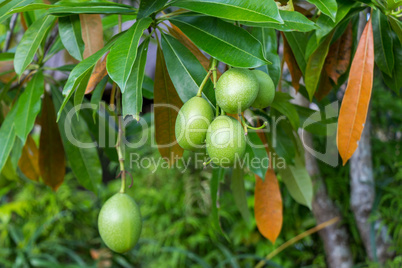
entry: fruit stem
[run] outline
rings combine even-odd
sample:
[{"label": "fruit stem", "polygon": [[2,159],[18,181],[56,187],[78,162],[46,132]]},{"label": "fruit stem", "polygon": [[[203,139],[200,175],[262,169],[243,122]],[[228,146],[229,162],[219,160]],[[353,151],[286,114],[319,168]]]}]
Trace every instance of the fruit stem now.
[{"label": "fruit stem", "polygon": [[241,120],[244,128],[245,134],[246,136],[248,132],[247,128],[248,129],[259,130],[265,128],[263,127],[267,126],[267,121],[263,121],[265,122],[260,126],[258,127],[254,127],[247,124],[245,120],[244,116],[238,115],[241,116]]},{"label": "fruit stem", "polygon": [[216,86],[216,67],[217,63],[216,59],[211,57],[210,67],[208,72],[201,84],[198,91],[196,96],[198,97],[202,97],[202,91],[204,87],[211,75],[212,74],[215,72],[214,76],[213,74],[214,90]]},{"label": "fruit stem", "polygon": [[205,167],[209,164],[211,164],[209,163],[213,160],[211,159],[210,158],[207,162],[203,162],[204,167]]}]

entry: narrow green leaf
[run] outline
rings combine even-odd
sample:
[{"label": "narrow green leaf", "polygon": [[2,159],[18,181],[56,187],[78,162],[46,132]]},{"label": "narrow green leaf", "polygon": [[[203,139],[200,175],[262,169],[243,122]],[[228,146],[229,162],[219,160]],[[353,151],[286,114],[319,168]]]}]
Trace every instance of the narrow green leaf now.
[{"label": "narrow green leaf", "polygon": [[[275,95],[274,100],[271,106],[273,108],[288,118],[294,130],[298,129],[300,124],[300,120],[296,109],[294,105],[290,102],[291,98],[289,94],[281,92],[276,92]],[[264,179],[265,174],[264,172],[264,176],[259,176]]]},{"label": "narrow green leaf", "polygon": [[0,172],[1,172],[9,156],[14,144],[16,137],[14,125],[15,117],[17,109],[16,108],[17,103],[7,115],[0,128],[0,148],[2,148],[0,151]]},{"label": "narrow green leaf", "polygon": [[[102,18],[102,22],[103,30],[107,30],[112,28],[118,25],[118,19],[119,15],[115,14],[110,14],[112,15],[106,15]],[[121,15],[122,23],[135,20],[138,17],[135,15]]]},{"label": "narrow green leaf", "polygon": [[248,206],[246,192],[244,182],[244,173],[243,169],[237,166],[233,168],[232,176],[231,181],[231,190],[232,190],[235,203],[242,217],[247,224],[251,223],[250,218],[251,220],[250,212]]},{"label": "narrow green leaf", "polygon": [[14,59],[15,53],[12,53],[6,52],[4,53],[0,53],[0,61],[12,61]]},{"label": "narrow green leaf", "polygon": [[93,107],[96,107],[93,112],[93,119],[95,122],[96,118],[96,114],[99,107],[99,105],[102,99],[103,93],[105,89],[109,77],[106,75],[98,84],[95,88],[92,94],[91,99],[91,104],[95,106]]},{"label": "narrow green leaf", "polygon": [[6,0],[0,4],[0,23],[1,23],[11,16],[11,13],[7,13],[10,11],[15,8],[27,5],[34,1],[35,0]]},{"label": "narrow green leaf", "polygon": [[106,66],[108,73],[110,77],[120,88],[123,93],[126,88],[127,81],[129,78],[136,58],[137,52],[137,48],[141,37],[144,30],[148,28],[153,19],[150,18],[146,18],[139,20],[121,37],[111,49],[109,54],[107,58],[107,62]]},{"label": "narrow green leaf", "polygon": [[151,78],[146,75],[144,77],[143,83],[143,87],[142,91],[143,97],[144,97],[151,100],[154,98],[154,82]]},{"label": "narrow green leaf", "polygon": [[401,44],[402,44],[402,22],[396,18],[390,15],[389,17],[388,15],[388,19],[390,23],[392,28],[398,37]]},{"label": "narrow green leaf", "polygon": [[278,85],[281,73],[280,57],[277,52],[277,38],[276,31],[273,29],[256,27],[252,27],[251,34],[259,40],[262,44],[264,52],[265,57],[273,64],[268,65],[264,65],[256,68],[263,71],[269,74],[275,85],[275,87]]},{"label": "narrow green leaf", "polygon": [[[98,192],[98,187],[102,180],[102,169],[96,147],[89,144],[93,142],[89,133],[88,126],[82,118],[79,120],[71,114],[68,116],[69,112],[74,109],[71,103],[69,101],[66,105],[66,109],[62,110],[59,123],[58,123],[65,151],[72,170],[80,184],[87,189],[96,193]],[[52,95],[56,111],[60,109],[62,104],[63,98],[57,88],[52,87]],[[71,121],[65,121],[71,118]]]},{"label": "narrow green leaf", "polygon": [[274,23],[270,22],[261,23],[249,22],[240,22],[240,23],[248,26],[268,28],[272,28],[281,31],[286,32],[297,31],[304,32],[308,32],[317,28],[314,22],[310,20],[300,13],[295,11],[280,10],[279,12],[284,22],[283,24]]},{"label": "narrow green leaf", "polygon": [[16,73],[20,76],[24,72],[26,68],[32,61],[36,52],[51,26],[52,26],[56,18],[53,16],[45,16],[40,19],[36,20],[27,30],[23,36],[17,47],[15,56],[14,61],[14,65]]},{"label": "narrow green leaf", "polygon": [[122,106],[123,112],[123,119],[128,115],[132,115],[139,122],[139,115],[142,110],[143,101],[142,92],[142,86],[144,78],[146,61],[150,38],[146,38],[138,48],[137,56],[133,65],[131,74],[127,82],[127,89],[123,92],[122,96],[123,96],[122,100],[123,102]]},{"label": "narrow green leaf", "polygon": [[84,51],[85,45],[82,38],[82,34],[81,29],[79,15],[72,15],[70,16],[60,17],[58,25],[61,40],[64,46],[71,56],[80,61],[84,58],[82,56]]},{"label": "narrow green leaf", "polygon": [[402,46],[401,44],[395,35],[394,34],[393,43],[393,54],[395,58],[395,63],[392,74],[392,78],[385,73],[381,73],[383,74],[385,84],[391,89],[398,95],[400,95],[402,87]]},{"label": "narrow green leaf", "polygon": [[376,38],[374,38],[375,61],[380,70],[385,73],[392,78],[392,73],[394,66],[393,41],[391,33],[391,29],[388,23],[386,15],[382,14],[380,10],[377,9],[372,11],[372,17],[373,33]]},{"label": "narrow green leaf", "polygon": [[334,21],[335,21],[337,10],[337,4],[336,0],[306,0],[309,2],[313,4],[323,13],[327,15]]},{"label": "narrow green leaf", "polygon": [[85,91],[87,87],[88,83],[92,73],[93,68],[90,68],[85,74],[79,85],[76,90],[74,96],[74,109],[75,107],[77,118],[79,114],[80,113],[81,105],[84,99]]},{"label": "narrow green leaf", "polygon": [[[198,91],[198,89],[207,73],[201,64],[193,54],[182,44],[178,40],[171,36],[163,34],[161,42],[164,56],[169,74],[171,79],[180,98],[184,103],[196,95]],[[212,82],[209,79],[204,87],[203,92],[204,97],[214,106],[216,101]]]},{"label": "narrow green leaf", "polygon": [[37,3],[32,3],[34,4],[30,4],[23,6],[14,8],[9,11],[8,14],[20,13],[25,12],[37,10],[43,9],[47,9],[51,7],[52,7],[52,5]]},{"label": "narrow green leaf", "polygon": [[[323,14],[319,16],[319,17],[316,23],[317,25],[316,35],[317,41],[321,40],[321,39],[332,31],[339,23],[345,19],[349,18],[350,16],[356,12],[357,12],[361,11],[361,7],[358,7],[358,3],[357,3],[353,1],[343,1],[339,3],[339,4],[337,12],[335,21],[334,21],[328,16]],[[350,12],[352,8],[353,8],[352,12]]]},{"label": "narrow green leaf", "polygon": [[138,12],[137,19],[140,19],[148,16],[164,7],[164,5],[169,1],[167,0],[141,0]]},{"label": "narrow green leaf", "polygon": [[267,0],[263,1],[257,0],[240,1],[226,0],[179,0],[172,3],[172,5],[208,15],[231,20],[240,21],[263,22],[275,22],[280,24],[283,23],[276,4],[274,0]]},{"label": "narrow green leaf", "polygon": [[60,16],[64,16],[74,14],[135,14],[136,10],[132,7],[127,5],[115,3],[107,1],[98,1],[94,2],[90,1],[77,2],[65,1],[61,1],[57,3],[57,6],[53,7],[48,10],[48,13],[53,15]]},{"label": "narrow green leaf", "polygon": [[250,131],[249,129],[247,136],[246,156],[248,156],[246,162],[250,171],[262,178],[265,178],[265,175],[268,169],[269,164],[269,160],[266,149],[255,131]]},{"label": "narrow green leaf", "polygon": [[61,111],[71,97],[77,87],[83,79],[88,70],[92,69],[93,67],[98,61],[110,48],[115,42],[118,38],[122,36],[120,33],[112,38],[103,48],[98,51],[82,61],[74,67],[70,74],[68,79],[63,89],[63,94],[65,97],[63,102],[58,113],[57,120],[59,120],[61,113]]},{"label": "narrow green leaf", "polygon": [[220,230],[225,237],[226,238],[227,237],[222,228],[221,227],[219,217],[218,199],[219,187],[220,182],[224,179],[225,173],[225,169],[221,167],[215,167],[213,170],[210,184],[211,194],[212,210],[213,224],[216,229]]},{"label": "narrow green leaf", "polygon": [[309,95],[310,101],[312,101],[312,99],[319,83],[321,72],[323,68],[327,54],[328,54],[329,48],[333,36],[333,32],[332,34],[326,37],[324,41],[312,54],[309,58],[306,68],[305,74],[305,84],[307,91]]},{"label": "narrow green leaf", "polygon": [[311,179],[307,171],[300,158],[296,157],[295,161],[295,165],[289,165],[287,164],[285,169],[279,169],[279,172],[283,181],[285,184],[290,194],[296,202],[306,206],[311,209],[312,202],[313,198],[313,187]]},{"label": "narrow green leaf", "polygon": [[288,43],[291,48],[294,55],[297,63],[299,67],[303,74],[304,76],[307,63],[305,57],[306,49],[308,38],[308,37],[305,33],[295,32],[285,32],[284,34]]},{"label": "narrow green leaf", "polygon": [[15,131],[17,136],[25,143],[27,136],[33,128],[36,117],[40,111],[41,107],[41,97],[44,92],[44,77],[42,71],[38,71],[32,78],[27,85],[24,91],[19,98],[15,120]]},{"label": "narrow green leaf", "polygon": [[264,57],[261,43],[245,30],[230,23],[228,23],[216,18],[201,16],[195,17],[182,17],[171,20],[176,26],[200,48],[218,60],[235,67],[251,68],[255,68],[269,63]]}]

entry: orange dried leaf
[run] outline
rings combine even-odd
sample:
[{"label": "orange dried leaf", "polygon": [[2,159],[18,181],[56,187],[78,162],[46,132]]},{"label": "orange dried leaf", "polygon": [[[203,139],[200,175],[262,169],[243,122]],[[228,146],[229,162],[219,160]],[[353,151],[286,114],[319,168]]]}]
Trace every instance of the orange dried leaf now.
[{"label": "orange dried leaf", "polygon": [[107,75],[106,65],[106,61],[108,53],[107,53],[99,60],[94,69],[92,73],[86,88],[85,94],[88,94],[92,92],[100,81]]},{"label": "orange dried leaf", "polygon": [[58,126],[56,122],[56,115],[52,101],[49,95],[45,93],[44,97],[41,116],[41,128],[39,154],[39,165],[40,173],[45,184],[51,187],[55,192],[64,181],[65,169],[65,155],[63,146]]},{"label": "orange dried leaf", "polygon": [[169,165],[173,165],[175,161],[183,155],[183,149],[178,144],[175,137],[175,122],[179,110],[183,104],[179,97],[169,76],[161,49],[158,45],[156,64],[154,87],[154,107],[156,144],[158,144],[158,149],[163,158],[168,159]]},{"label": "orange dried leaf", "polygon": [[374,61],[374,53],[373,34],[371,18],[366,25],[359,42],[358,47],[351,66],[349,80],[342,103],[338,120],[337,141],[338,150],[342,158],[344,166],[357,148],[364,126],[366,120],[373,83]]},{"label": "orange dried leaf", "polygon": [[255,217],[258,229],[263,236],[268,239],[274,244],[280,233],[282,227],[283,219],[283,215],[282,200],[279,185],[277,179],[273,170],[269,169],[266,174],[264,181],[256,175],[255,196],[255,204],[254,209],[255,213]]},{"label": "orange dried leaf", "polygon": [[39,167],[38,158],[39,156],[38,149],[31,135],[28,135],[26,142],[22,150],[22,153],[18,163],[18,165],[21,171],[25,176],[31,180],[36,181],[40,180],[39,179]]},{"label": "orange dried leaf", "polygon": [[299,82],[302,76],[302,73],[297,63],[294,55],[284,35],[282,35],[284,44],[283,47],[283,56],[285,61],[287,65],[292,78],[292,84],[293,88],[297,91],[299,90],[300,83]]},{"label": "orange dried leaf", "polygon": [[324,68],[330,78],[337,84],[339,77],[347,71],[351,58],[351,54],[353,42],[353,37],[352,24],[350,23],[346,29],[343,35],[335,42],[331,45],[325,63]]},{"label": "orange dried leaf", "polygon": [[0,76],[0,82],[7,84],[8,83],[16,76],[16,73],[14,71],[14,66],[13,61],[1,61],[0,64],[0,73],[4,73],[1,75]]}]

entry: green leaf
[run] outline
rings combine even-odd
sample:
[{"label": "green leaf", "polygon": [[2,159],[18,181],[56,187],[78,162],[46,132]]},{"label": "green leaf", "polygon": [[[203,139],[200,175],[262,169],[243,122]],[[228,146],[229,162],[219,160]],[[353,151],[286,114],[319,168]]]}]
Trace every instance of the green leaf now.
[{"label": "green leaf", "polygon": [[243,169],[237,166],[233,168],[232,176],[231,181],[231,190],[232,190],[235,203],[242,217],[247,224],[251,223],[250,218],[251,220],[250,212],[248,206],[246,192],[244,182],[244,173]]},{"label": "green leaf", "polygon": [[121,35],[120,33],[112,38],[103,48],[98,51],[82,61],[74,67],[70,74],[66,83],[63,89],[63,94],[65,97],[63,102],[58,113],[57,120],[59,120],[61,113],[61,111],[71,97],[77,87],[83,79],[86,74],[88,70],[92,70],[93,67],[98,61],[109,49]]},{"label": "green leaf", "polygon": [[[247,138],[246,154],[248,154],[248,158],[246,162],[250,171],[262,178],[265,178],[265,175],[268,169],[269,161],[266,149],[263,144],[261,140],[255,132],[249,130],[247,135],[248,139]],[[259,164],[254,164],[254,160],[256,163],[258,158]]]},{"label": "green leaf", "polygon": [[323,13],[327,15],[334,21],[335,21],[337,10],[337,4],[336,0],[306,0],[309,2],[313,4]]},{"label": "green leaf", "polygon": [[70,15],[72,16],[60,17],[58,25],[60,36],[62,42],[64,46],[71,56],[80,61],[84,58],[82,56],[84,51],[85,45],[82,38],[82,34],[81,29],[79,15]]},{"label": "green leaf", "polygon": [[302,161],[298,156],[295,160],[295,165],[291,165],[287,164],[285,169],[279,169],[279,172],[283,181],[285,184],[290,194],[296,202],[306,206],[311,209],[312,202],[313,198],[313,187],[311,179]]},{"label": "green leaf", "polygon": [[381,13],[382,12],[378,9],[372,11],[372,17],[373,33],[376,38],[374,38],[375,61],[380,70],[388,75],[392,77],[392,73],[394,66],[393,41],[391,33],[391,29],[388,23],[387,17]]},{"label": "green leaf", "polygon": [[84,99],[85,91],[86,89],[93,70],[91,67],[85,74],[79,85],[76,90],[74,96],[74,107],[76,111],[77,116],[77,118],[80,112],[81,106],[81,105]]},{"label": "green leaf", "polygon": [[[111,14],[113,15],[106,15],[102,18],[102,22],[103,30],[104,30],[110,29],[118,25],[118,19],[119,15],[115,14]],[[135,15],[121,15],[122,21],[122,23],[135,20],[137,16]]]},{"label": "green leaf", "polygon": [[107,62],[106,67],[109,75],[112,80],[116,82],[122,92],[124,93],[128,79],[129,79],[136,58],[137,52],[137,48],[144,30],[148,28],[153,19],[150,18],[143,18],[145,19],[138,20],[116,43],[111,49],[109,54],[107,58]]},{"label": "green leaf", "polygon": [[[342,1],[341,3],[340,1],[338,8],[335,21],[334,21],[328,16],[323,14],[319,16],[319,17],[316,23],[317,25],[317,29],[315,33],[316,35],[317,41],[321,40],[322,38],[328,34],[342,21],[346,18],[346,19],[356,12],[362,11],[361,7],[354,8],[358,5],[356,2],[350,1]],[[349,11],[353,8],[353,11],[351,12]]]},{"label": "green leaf", "polygon": [[123,102],[122,106],[123,110],[123,119],[128,115],[132,115],[139,122],[139,115],[142,110],[143,101],[142,92],[142,86],[144,78],[147,55],[150,38],[146,38],[142,43],[138,49],[137,56],[133,66],[132,71],[127,83],[127,89],[123,92],[122,96],[123,96],[122,100]]},{"label": "green leaf", "polygon": [[[281,92],[276,92],[275,95],[274,100],[271,106],[273,108],[288,118],[294,130],[296,130],[299,128],[300,122],[299,116],[295,107],[292,103],[290,103],[291,96],[289,94]],[[261,178],[265,177],[265,172],[264,174]]]},{"label": "green leaf", "polygon": [[1,172],[9,156],[15,142],[16,138],[15,130],[14,125],[15,117],[17,109],[16,108],[17,103],[7,115],[5,119],[0,128],[0,148],[2,148],[0,151],[0,172]]},{"label": "green leaf", "polygon": [[240,23],[248,26],[268,28],[272,28],[280,31],[287,32],[293,31],[308,32],[317,28],[314,22],[310,20],[300,13],[295,11],[280,10],[279,12],[284,22],[283,24],[274,23],[270,22],[261,23],[249,22],[245,22],[241,21]]},{"label": "green leaf", "polygon": [[394,34],[393,43],[393,49],[395,61],[395,63],[392,74],[392,77],[388,76],[386,73],[382,73],[384,78],[383,80],[387,86],[391,89],[398,95],[400,95],[400,93],[402,86],[402,46],[401,44],[395,35]]},{"label": "green leaf", "polygon": [[142,92],[143,96],[144,97],[151,100],[154,98],[154,82],[151,78],[146,75],[144,77],[143,83],[142,87],[143,86]]},{"label": "green leaf", "polygon": [[41,97],[44,92],[44,77],[42,71],[38,71],[32,78],[27,85],[24,91],[19,98],[18,103],[17,110],[15,118],[15,131],[17,136],[25,143],[27,136],[33,128],[36,117],[40,111],[41,107]]},{"label": "green leaf", "polygon": [[30,4],[34,0],[6,0],[0,4],[0,23],[1,23],[11,16],[11,13],[7,13],[10,11],[15,8],[23,6]]},{"label": "green leaf", "polygon": [[[58,124],[68,161],[73,172],[80,184],[87,189],[96,193],[98,192],[98,187],[102,180],[102,169],[96,147],[89,145],[92,141],[87,125],[83,119],[78,120],[76,116],[69,115],[70,121],[64,122],[67,120],[68,112],[74,109],[71,103],[69,101],[66,105],[66,109],[61,112],[60,120]],[[57,88],[52,87],[52,95],[56,111],[60,109],[62,104],[63,98]],[[79,144],[73,144],[72,141],[82,143],[81,145],[77,146]]]},{"label": "green leaf", "polygon": [[38,10],[43,9],[47,9],[51,7],[52,7],[52,5],[37,3],[32,3],[34,4],[30,4],[23,6],[14,8],[7,13],[10,14],[11,14],[24,12]]},{"label": "green leaf", "polygon": [[311,102],[317,88],[321,76],[321,72],[323,68],[325,61],[327,55],[329,50],[330,44],[333,36],[333,32],[332,34],[326,37],[324,41],[312,54],[309,58],[306,68],[305,75],[305,85]]},{"label": "green leaf", "polygon": [[226,238],[226,235],[221,227],[219,217],[218,198],[219,186],[220,182],[224,179],[225,173],[225,169],[221,167],[217,167],[213,169],[211,182],[210,183],[212,207],[212,211],[213,223],[214,227],[222,232],[222,233]]},{"label": "green leaf", "polygon": [[47,33],[53,24],[56,18],[53,16],[45,16],[40,19],[36,20],[27,30],[23,36],[17,47],[15,55],[14,62],[15,72],[20,76],[24,72],[26,68],[32,61],[36,52]]},{"label": "green leaf", "polygon": [[269,74],[275,85],[275,88],[278,84],[280,79],[281,71],[280,59],[277,50],[277,38],[276,31],[273,29],[256,27],[252,27],[251,34],[259,40],[262,44],[265,57],[273,64],[268,65],[264,65],[256,68],[263,71]]},{"label": "green leaf", "polygon": [[402,6],[402,0],[387,0],[387,6],[388,10],[393,10],[399,7],[400,6]]},{"label": "green leaf", "polygon": [[92,94],[91,99],[91,104],[95,106],[93,113],[93,118],[94,122],[96,120],[96,116],[97,110],[102,99],[103,93],[105,89],[109,77],[106,75],[98,84],[95,88]]},{"label": "green leaf", "polygon": [[325,115],[320,114],[320,111],[313,110],[299,105],[295,105],[300,118],[300,127],[309,132],[315,135],[322,136],[328,136],[333,135],[336,131],[336,127],[332,127],[337,124],[337,117],[326,118]]},{"label": "green leaf", "polygon": [[388,15],[388,19],[390,23],[392,28],[398,37],[401,44],[402,44],[402,22],[400,21],[396,18],[390,15],[389,17]]},{"label": "green leaf", "polygon": [[[288,163],[292,163],[294,160],[296,152],[296,141],[294,135],[293,129],[289,121],[281,117],[277,117],[278,113],[276,112],[274,117],[273,117],[276,121],[275,126],[275,130],[267,133],[268,138],[268,142],[270,145],[270,151],[272,152],[274,151],[279,157],[284,159]],[[276,161],[277,165],[279,165],[279,161]],[[272,159],[275,161],[275,158]]]},{"label": "green leaf", "polygon": [[[196,95],[203,80],[207,73],[201,64],[193,54],[186,47],[173,37],[168,35],[162,35],[162,47],[169,75],[180,98],[184,103]],[[214,106],[216,102],[215,95],[212,82],[209,79],[204,87],[203,92],[204,97]]]},{"label": "green leaf", "polygon": [[0,61],[12,61],[14,59],[15,53],[11,53],[7,52],[5,53],[0,53]]},{"label": "green leaf", "polygon": [[230,23],[228,23],[216,18],[201,16],[195,17],[182,17],[171,20],[176,26],[200,48],[218,60],[235,67],[251,68],[255,68],[268,63],[264,56],[261,43],[245,30]]},{"label": "green leaf", "polygon": [[285,32],[284,34],[288,43],[291,48],[294,55],[297,63],[299,67],[304,75],[305,71],[307,64],[305,57],[307,43],[308,41],[308,37],[305,33],[295,32]]},{"label": "green leaf", "polygon": [[167,0],[141,0],[138,12],[137,19],[140,19],[148,16],[164,7],[164,5],[169,1]]},{"label": "green leaf", "polygon": [[276,3],[272,0],[267,0],[263,1],[257,0],[240,1],[226,0],[179,0],[172,3],[172,5],[208,15],[231,20],[240,21],[263,22],[275,22],[281,24],[283,21],[280,16]]},{"label": "green leaf", "polygon": [[48,13],[57,16],[64,16],[74,14],[135,14],[137,10],[127,5],[121,4],[105,1],[99,1],[93,2],[87,1],[83,2],[59,1],[56,7],[53,7],[48,10]]}]

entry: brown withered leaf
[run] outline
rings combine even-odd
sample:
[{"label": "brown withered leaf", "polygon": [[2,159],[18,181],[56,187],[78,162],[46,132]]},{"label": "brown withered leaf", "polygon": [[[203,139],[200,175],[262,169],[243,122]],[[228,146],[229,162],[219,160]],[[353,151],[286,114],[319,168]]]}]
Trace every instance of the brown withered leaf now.
[{"label": "brown withered leaf", "polygon": [[283,44],[283,51],[284,59],[287,65],[292,78],[292,85],[297,92],[298,92],[300,86],[299,82],[302,76],[302,73],[297,63],[293,53],[284,35],[282,34],[284,46]]},{"label": "brown withered leaf", "polygon": [[370,19],[366,25],[359,42],[356,53],[352,62],[350,71],[348,84],[342,102],[338,119],[337,140],[338,149],[343,161],[343,165],[345,165],[357,148],[363,130],[367,115],[372,90],[374,67],[374,44],[372,24]]},{"label": "brown withered leaf", "polygon": [[0,75],[0,82],[7,84],[8,83],[16,76],[16,73],[12,70],[14,70],[14,66],[13,61],[0,61],[0,73],[4,73],[5,74]]},{"label": "brown withered leaf", "polygon": [[346,72],[349,66],[351,58],[351,52],[353,43],[353,39],[352,24],[350,23],[341,37],[331,45],[324,66],[324,68],[328,75],[334,82],[336,84],[338,84],[338,80],[340,76]]},{"label": "brown withered leaf", "polygon": [[51,99],[49,95],[45,93],[42,106],[41,121],[41,128],[39,154],[39,165],[40,173],[45,184],[51,187],[55,192],[64,181],[65,169],[65,155],[63,146],[58,126],[56,122],[56,113]]},{"label": "brown withered leaf", "polygon": [[21,171],[25,176],[31,180],[36,181],[38,181],[40,176],[39,173],[39,165],[38,160],[39,156],[38,149],[31,135],[28,135],[26,142],[22,150],[22,153],[18,163],[18,165]]},{"label": "brown withered leaf", "polygon": [[280,233],[282,227],[283,219],[283,213],[282,200],[280,191],[279,184],[274,171],[270,168],[266,173],[264,181],[259,177],[255,175],[256,179],[255,192],[255,204],[254,209],[255,213],[255,217],[258,229],[263,236],[268,239],[274,244]]},{"label": "brown withered leaf", "polygon": [[87,85],[86,89],[85,94],[88,94],[92,92],[100,81],[107,75],[106,64],[107,56],[109,52],[108,52],[99,60],[94,69]]},{"label": "brown withered leaf", "polygon": [[175,122],[179,110],[183,104],[179,97],[169,76],[160,46],[158,45],[157,53],[154,88],[154,106],[155,128],[155,134],[156,142],[158,145],[158,149],[163,158],[168,159],[169,165],[173,165],[175,161],[183,155],[183,149],[178,144],[175,137]]},{"label": "brown withered leaf", "polygon": [[82,31],[82,38],[85,45],[85,49],[83,55],[84,59],[85,59],[104,47],[103,34],[103,29],[101,17],[99,14],[79,14]]}]

